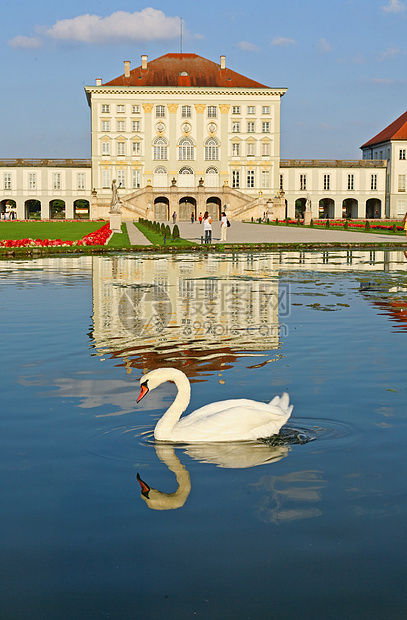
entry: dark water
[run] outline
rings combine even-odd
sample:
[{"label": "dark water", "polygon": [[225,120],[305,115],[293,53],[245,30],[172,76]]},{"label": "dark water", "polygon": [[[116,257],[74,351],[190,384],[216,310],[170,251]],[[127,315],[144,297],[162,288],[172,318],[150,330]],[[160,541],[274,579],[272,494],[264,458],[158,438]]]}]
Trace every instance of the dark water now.
[{"label": "dark water", "polygon": [[[1,619],[114,619],[187,618],[382,619],[406,617],[407,426],[406,421],[407,261],[401,252],[342,252],[250,255],[210,257],[140,257],[56,259],[0,263],[0,304],[2,321],[1,390],[1,613]],[[281,436],[262,443],[196,446],[155,446],[152,436],[154,424],[176,395],[173,384],[164,384],[135,406],[141,370],[170,365],[184,370],[192,382],[191,409],[224,398],[247,397],[265,401],[287,389],[295,409]],[[149,499],[141,497],[137,474],[152,488]]]}]

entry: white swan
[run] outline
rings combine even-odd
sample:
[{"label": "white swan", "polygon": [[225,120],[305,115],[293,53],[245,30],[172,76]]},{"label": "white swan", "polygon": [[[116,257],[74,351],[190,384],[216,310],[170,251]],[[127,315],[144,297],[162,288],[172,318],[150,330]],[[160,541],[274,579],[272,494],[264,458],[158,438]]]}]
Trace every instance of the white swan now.
[{"label": "white swan", "polygon": [[245,441],[268,437],[277,433],[290,416],[293,406],[289,404],[289,396],[285,392],[281,397],[275,396],[269,404],[247,399],[233,399],[212,403],[198,409],[182,419],[180,417],[189,404],[191,391],[189,380],[183,372],[172,368],[162,368],[151,371],[140,379],[141,390],[137,402],[141,400],[148,392],[166,381],[173,381],[179,389],[175,400],[156,425],[154,432],[155,440],[186,443],[205,442]]}]

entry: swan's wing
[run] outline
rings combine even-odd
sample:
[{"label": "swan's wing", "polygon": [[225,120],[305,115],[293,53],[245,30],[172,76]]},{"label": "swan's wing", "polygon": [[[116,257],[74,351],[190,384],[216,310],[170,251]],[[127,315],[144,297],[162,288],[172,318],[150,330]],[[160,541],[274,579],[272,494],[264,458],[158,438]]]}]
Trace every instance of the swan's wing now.
[{"label": "swan's wing", "polygon": [[221,401],[201,408],[183,418],[177,423],[172,432],[172,440],[177,441],[193,442],[228,441],[238,441],[256,439],[277,433],[290,415],[291,408],[287,411],[283,411],[277,406],[244,399]]}]

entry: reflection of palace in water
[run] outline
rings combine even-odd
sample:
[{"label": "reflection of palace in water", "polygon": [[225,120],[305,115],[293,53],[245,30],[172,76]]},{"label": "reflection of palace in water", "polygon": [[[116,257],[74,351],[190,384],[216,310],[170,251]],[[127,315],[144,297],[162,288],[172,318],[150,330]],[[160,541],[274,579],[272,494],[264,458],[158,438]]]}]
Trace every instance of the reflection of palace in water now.
[{"label": "reflection of palace in water", "polygon": [[216,255],[202,256],[185,255],[171,256],[114,257],[108,260],[93,259],[93,313],[94,325],[93,336],[96,348],[126,359],[126,364],[140,368],[174,365],[188,371],[188,376],[195,376],[197,365],[200,369],[215,370],[229,367],[244,350],[247,356],[256,352],[261,355],[278,348],[280,329],[279,316],[288,309],[284,286],[279,285],[274,275],[276,271],[274,254],[256,255],[241,254],[225,259]]},{"label": "reflection of palace in water", "polygon": [[175,365],[186,372],[190,378],[197,377],[197,372],[223,370],[234,364],[240,355],[266,358],[253,362],[260,365],[270,360],[270,353],[278,349],[286,333],[285,319],[290,311],[289,286],[280,279],[283,272],[302,270],[316,272],[376,272],[398,270],[406,271],[407,262],[402,252],[352,249],[311,252],[240,253],[233,255],[138,255],[116,256],[109,258],[96,257],[92,258],[94,343],[100,355],[108,353],[122,360],[129,373],[132,366],[139,369]]}]

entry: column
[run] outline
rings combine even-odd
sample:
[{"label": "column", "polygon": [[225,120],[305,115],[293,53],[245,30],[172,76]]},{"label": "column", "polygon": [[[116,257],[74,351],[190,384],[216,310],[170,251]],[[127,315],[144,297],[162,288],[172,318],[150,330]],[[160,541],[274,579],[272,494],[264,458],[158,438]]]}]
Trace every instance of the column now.
[{"label": "column", "polygon": [[230,104],[220,104],[219,107],[221,113],[220,126],[221,151],[220,170],[220,185],[222,185],[225,180],[229,181],[228,156],[228,120],[229,116]]},{"label": "column", "polygon": [[143,103],[142,105],[144,112],[144,129],[145,147],[145,151],[144,162],[145,160],[144,176],[145,178],[140,180],[141,187],[145,186],[148,178],[152,178],[153,171],[152,166],[152,119],[151,114],[155,104],[149,103]]}]

